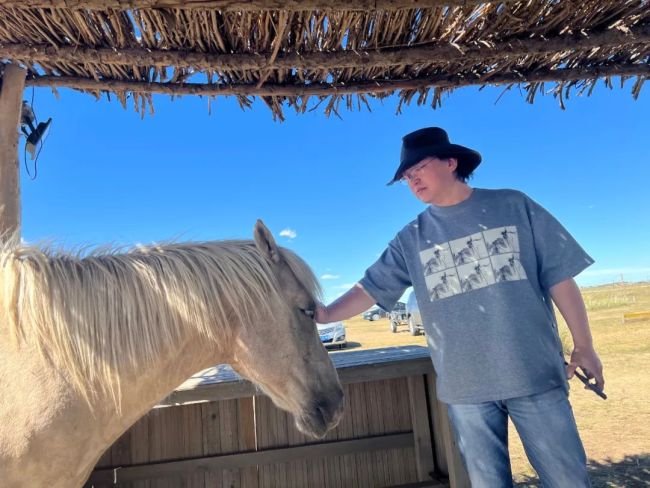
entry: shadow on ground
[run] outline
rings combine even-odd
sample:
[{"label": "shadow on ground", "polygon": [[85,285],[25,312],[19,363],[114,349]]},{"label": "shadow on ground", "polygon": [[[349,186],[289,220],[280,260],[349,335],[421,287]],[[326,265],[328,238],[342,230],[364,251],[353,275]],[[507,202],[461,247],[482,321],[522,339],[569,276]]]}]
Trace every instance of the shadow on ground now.
[{"label": "shadow on ground", "polygon": [[[588,467],[591,478],[593,488],[625,488],[650,487],[650,454],[640,454],[642,455],[627,456],[622,460],[614,462],[608,461],[600,461],[589,460]],[[520,487],[540,487],[541,485],[536,476],[517,477],[515,486]]]}]

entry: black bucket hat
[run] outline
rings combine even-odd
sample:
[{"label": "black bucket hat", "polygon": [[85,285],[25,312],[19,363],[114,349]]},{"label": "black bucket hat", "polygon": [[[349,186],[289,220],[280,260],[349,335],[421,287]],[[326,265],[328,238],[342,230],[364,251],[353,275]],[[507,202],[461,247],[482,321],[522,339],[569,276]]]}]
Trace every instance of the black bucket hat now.
[{"label": "black bucket hat", "polygon": [[403,173],[408,169],[427,157],[437,157],[442,159],[452,157],[457,159],[459,167],[464,167],[469,174],[481,163],[481,154],[476,151],[460,145],[450,143],[446,131],[438,127],[428,127],[409,133],[403,137],[401,151],[400,164],[393,178],[387,185],[390,185],[401,179]]}]

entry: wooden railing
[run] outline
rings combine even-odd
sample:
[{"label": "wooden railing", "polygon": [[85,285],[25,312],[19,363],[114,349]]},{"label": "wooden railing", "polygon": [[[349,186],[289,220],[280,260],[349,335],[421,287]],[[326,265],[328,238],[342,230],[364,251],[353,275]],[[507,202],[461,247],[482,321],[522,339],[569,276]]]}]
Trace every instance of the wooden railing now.
[{"label": "wooden railing", "polygon": [[339,426],[318,442],[307,438],[296,429],[290,415],[278,409],[250,383],[240,378],[226,365],[195,375],[127,431],[101,458],[87,485],[96,487],[110,485],[153,488],[179,486],[198,488],[218,486],[276,487],[443,486],[461,487],[469,484],[451,435],[445,406],[436,400],[433,368],[426,347],[408,346],[364,351],[350,351],[331,354],[346,394],[344,417]]}]

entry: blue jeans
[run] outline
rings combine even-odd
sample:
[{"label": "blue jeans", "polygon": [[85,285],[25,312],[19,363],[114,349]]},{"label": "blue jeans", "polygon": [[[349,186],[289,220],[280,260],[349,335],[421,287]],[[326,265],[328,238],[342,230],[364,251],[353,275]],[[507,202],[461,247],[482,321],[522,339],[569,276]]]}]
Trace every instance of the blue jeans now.
[{"label": "blue jeans", "polygon": [[508,447],[508,415],[511,418],[520,436],[530,463],[537,472],[543,487],[572,488],[591,487],[586,467],[586,456],[579,436],[567,393],[562,386],[534,395],[478,404],[448,404],[450,422],[473,488],[496,488],[513,486]]}]

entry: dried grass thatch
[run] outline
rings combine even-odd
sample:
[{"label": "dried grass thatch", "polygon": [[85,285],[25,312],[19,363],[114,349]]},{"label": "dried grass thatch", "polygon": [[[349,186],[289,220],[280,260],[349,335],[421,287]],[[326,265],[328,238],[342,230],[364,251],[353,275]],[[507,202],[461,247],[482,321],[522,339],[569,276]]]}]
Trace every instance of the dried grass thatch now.
[{"label": "dried grass thatch", "polygon": [[465,85],[523,86],[531,103],[539,92],[551,91],[562,102],[573,91],[590,93],[599,78],[611,86],[613,77],[636,78],[631,91],[635,98],[650,75],[650,0],[521,0],[486,2],[475,0],[332,0],[255,0],[251,1],[203,0],[1,0],[0,5],[0,58],[19,62],[29,67],[27,86],[66,86],[95,94],[112,93],[126,106],[128,97],[143,114],[151,104],[151,94],[235,95],[243,107],[250,106],[253,96],[260,96],[277,117],[287,105],[300,113],[324,103],[326,114],[336,113],[343,102],[348,109],[398,91],[401,104],[414,101],[439,106],[444,94]]}]

